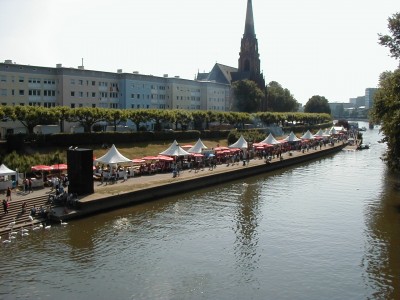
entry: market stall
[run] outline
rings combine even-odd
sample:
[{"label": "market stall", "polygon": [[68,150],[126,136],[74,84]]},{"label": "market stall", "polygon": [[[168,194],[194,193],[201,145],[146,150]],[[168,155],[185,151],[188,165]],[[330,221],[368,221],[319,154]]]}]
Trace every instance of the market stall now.
[{"label": "market stall", "polygon": [[0,190],[6,190],[8,187],[13,188],[14,184],[17,180],[17,172],[10,169],[3,164],[0,167]]}]

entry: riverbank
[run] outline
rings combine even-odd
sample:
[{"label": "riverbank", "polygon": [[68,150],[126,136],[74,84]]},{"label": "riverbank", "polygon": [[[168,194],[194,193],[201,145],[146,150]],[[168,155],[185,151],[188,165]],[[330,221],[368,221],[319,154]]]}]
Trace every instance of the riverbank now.
[{"label": "riverbank", "polygon": [[[244,166],[242,162],[233,164],[222,164],[213,169],[206,168],[198,170],[183,170],[178,177],[173,177],[171,173],[166,173],[140,176],[131,178],[125,181],[121,180],[113,184],[107,184],[95,181],[93,194],[79,196],[76,208],[55,207],[51,208],[50,220],[57,223],[61,220],[70,220],[89,216],[97,213],[122,207],[159,199],[215,185],[281,169],[330,155],[342,150],[346,147],[352,150],[356,148],[337,142],[334,146],[329,145],[303,152],[299,151],[292,151],[283,154],[282,159],[274,158],[268,163],[261,159],[253,159]],[[16,228],[31,225],[27,214],[23,216],[19,215],[20,207],[23,202],[46,206],[48,196],[52,193],[49,187],[36,190],[32,193],[25,193],[17,190],[13,191],[11,206],[18,208],[11,211],[11,214],[2,214],[0,232],[7,232],[6,225],[16,218]],[[35,223],[42,221],[35,219]],[[19,213],[13,216],[14,212]]]},{"label": "riverbank", "polygon": [[292,151],[284,154],[282,160],[275,158],[268,163],[261,159],[253,159],[244,167],[242,163],[230,165],[223,164],[212,170],[207,168],[196,171],[194,170],[184,170],[179,176],[174,177],[169,173],[140,176],[131,178],[125,181],[120,181],[114,184],[108,185],[97,182],[94,183],[94,193],[89,195],[79,197],[78,205],[77,209],[66,209],[61,207],[53,209],[51,217],[55,221],[79,218],[100,212],[121,207],[162,198],[214,185],[280,169],[288,167],[325,156],[335,153],[343,149],[347,144],[338,143],[333,146],[328,145],[320,149],[303,152],[299,151]]},{"label": "riverbank", "polygon": [[[178,194],[215,185],[281,169],[330,155],[340,151],[346,147],[355,151],[355,147],[348,146],[340,142],[332,146],[328,144],[324,147],[303,152],[299,151],[292,151],[283,154],[282,159],[274,158],[268,163],[261,159],[252,159],[249,163],[244,166],[242,162],[233,164],[222,164],[213,169],[206,168],[198,170],[183,170],[178,177],[173,177],[171,173],[166,173],[150,175],[146,175],[130,178],[125,181],[121,180],[113,184],[102,184],[96,181],[94,183],[94,193],[89,195],[79,196],[76,208],[55,207],[51,209],[50,220],[58,223],[62,220],[69,220],[89,216],[101,212],[144,202],[151,201]],[[50,188],[43,188],[27,194],[19,191],[14,191],[12,205],[18,207],[25,201],[29,203],[33,203],[37,200],[45,203],[48,196],[51,193]],[[1,217],[11,220],[17,218],[17,226],[24,226],[28,225],[26,219],[18,219],[18,216],[4,215]],[[1,228],[0,232],[7,229]]]}]

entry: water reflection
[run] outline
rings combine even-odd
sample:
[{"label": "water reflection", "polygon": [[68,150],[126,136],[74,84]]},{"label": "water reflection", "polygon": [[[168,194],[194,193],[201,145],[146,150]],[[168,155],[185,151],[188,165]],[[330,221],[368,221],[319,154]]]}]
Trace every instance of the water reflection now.
[{"label": "water reflection", "polygon": [[235,226],[234,230],[236,237],[234,247],[234,252],[235,254],[237,267],[242,275],[242,280],[249,281],[253,281],[252,274],[258,268],[259,264],[260,255],[257,250],[259,239],[259,235],[257,231],[258,223],[262,216],[259,207],[259,195],[257,183],[238,183],[239,189],[242,189],[242,193],[238,200],[237,209],[235,216]]},{"label": "water reflection", "polygon": [[365,212],[367,226],[366,239],[365,254],[362,261],[363,267],[365,268],[367,277],[364,278],[366,286],[372,290],[373,299],[400,299],[400,258],[399,254],[400,244],[400,216],[399,211],[400,197],[398,177],[388,171],[383,178],[383,188],[379,198],[372,201],[367,205]]}]

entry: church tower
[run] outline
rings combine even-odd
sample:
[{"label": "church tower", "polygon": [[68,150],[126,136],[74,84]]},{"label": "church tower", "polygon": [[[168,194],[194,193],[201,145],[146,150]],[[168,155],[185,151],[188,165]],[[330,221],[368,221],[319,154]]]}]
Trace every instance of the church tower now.
[{"label": "church tower", "polygon": [[252,5],[252,0],[248,0],[244,33],[241,42],[241,47],[239,55],[238,66],[238,72],[243,79],[249,79],[256,82],[259,87],[263,90],[265,89],[265,81],[260,71],[260,56],[258,50],[258,41],[256,37],[254,26],[253,10]]}]

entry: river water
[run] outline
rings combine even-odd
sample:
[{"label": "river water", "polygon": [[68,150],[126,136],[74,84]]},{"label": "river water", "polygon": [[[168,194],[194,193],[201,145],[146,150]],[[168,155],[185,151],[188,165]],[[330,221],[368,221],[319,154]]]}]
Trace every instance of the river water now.
[{"label": "river water", "polygon": [[385,150],[385,145],[377,142],[381,137],[376,129],[364,132],[364,141],[371,144],[370,150],[346,151],[294,167],[181,195],[69,222],[66,227],[52,226],[51,230],[31,231],[28,237],[18,237],[14,243],[0,246],[0,299],[256,299],[341,299],[400,299],[399,285],[400,271],[400,197],[398,179],[389,173],[380,158]]}]

